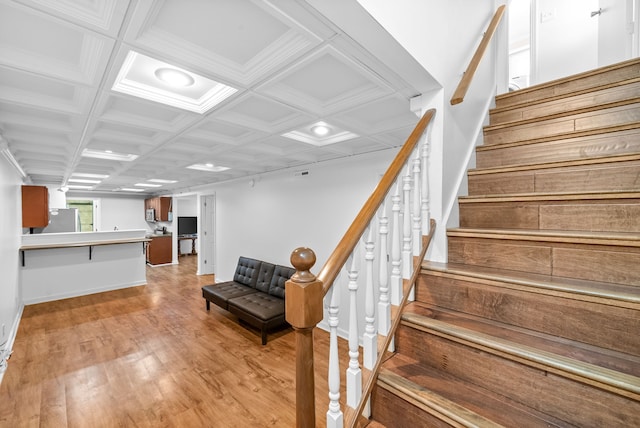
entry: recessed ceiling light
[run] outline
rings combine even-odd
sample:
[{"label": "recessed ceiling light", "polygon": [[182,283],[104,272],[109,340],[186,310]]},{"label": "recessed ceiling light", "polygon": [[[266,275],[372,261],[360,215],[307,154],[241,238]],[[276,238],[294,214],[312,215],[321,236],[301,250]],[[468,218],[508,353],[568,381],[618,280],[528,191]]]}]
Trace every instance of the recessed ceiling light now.
[{"label": "recessed ceiling light", "polygon": [[118,190],[132,192],[143,192],[144,190],[145,189],[128,188],[122,188]]},{"label": "recessed ceiling light", "polygon": [[325,136],[330,132],[330,128],[328,126],[321,124],[319,124],[314,126],[310,129],[312,133],[320,137],[324,137]]},{"label": "recessed ceiling light", "polygon": [[73,177],[69,179],[68,182],[81,183],[94,184],[98,184],[102,181],[93,179],[89,179],[73,178]]},{"label": "recessed ceiling light", "polygon": [[83,173],[77,173],[75,172],[71,174],[71,177],[75,177],[94,178],[105,179],[109,177],[109,175],[103,174]]},{"label": "recessed ceiling light", "polygon": [[[113,85],[112,90],[134,96],[190,111],[202,114],[209,110],[237,92],[237,89],[197,74],[185,71],[176,66],[141,54],[134,51],[129,51],[125,59]],[[178,78],[179,73],[183,73],[181,86],[167,84],[174,78]]]},{"label": "recessed ceiling light", "polygon": [[147,181],[156,183],[171,184],[176,183],[179,181],[175,180],[157,179],[150,179]]},{"label": "recessed ceiling light", "polygon": [[159,80],[170,85],[174,87],[183,87],[192,86],[195,81],[193,77],[187,73],[179,69],[173,68],[162,67],[157,69],[154,74]]},{"label": "recessed ceiling light", "polygon": [[282,136],[306,143],[318,146],[323,146],[357,138],[357,134],[347,131],[346,131],[322,121],[320,121],[310,125],[282,134]]},{"label": "recessed ceiling light", "polygon": [[85,185],[71,185],[71,184],[67,186],[64,186],[68,188],[68,189],[87,190],[89,190],[93,188],[93,186]]},{"label": "recessed ceiling light", "polygon": [[110,151],[104,151],[98,150],[84,149],[82,153],[82,157],[88,157],[108,160],[121,161],[132,161],[134,160],[139,156],[131,154],[123,154],[117,153]]},{"label": "recessed ceiling light", "polygon": [[206,164],[194,164],[186,167],[190,169],[205,171],[210,172],[221,172],[230,169],[230,168],[222,166],[216,166],[213,164],[210,163]]},{"label": "recessed ceiling light", "polygon": [[154,188],[157,187],[161,187],[161,184],[142,183],[141,183],[136,183],[135,186],[144,187],[150,187]]}]

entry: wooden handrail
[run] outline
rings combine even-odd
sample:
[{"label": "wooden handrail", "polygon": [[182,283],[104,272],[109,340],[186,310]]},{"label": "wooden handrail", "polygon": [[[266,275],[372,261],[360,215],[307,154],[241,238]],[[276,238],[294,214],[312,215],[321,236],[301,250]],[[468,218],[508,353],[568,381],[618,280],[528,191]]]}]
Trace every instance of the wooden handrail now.
[{"label": "wooden handrail", "polygon": [[325,295],[331,287],[333,282],[344,265],[379,207],[418,143],[424,131],[435,114],[435,109],[429,109],[422,117],[410,135],[402,148],[381,179],[376,188],[364,205],[351,225],[337,246],[316,277],[323,283],[323,295]]},{"label": "wooden handrail", "polygon": [[496,11],[482,40],[471,60],[458,85],[450,101],[451,105],[455,105],[461,103],[468,90],[476,70],[479,65],[490,42],[503,16],[506,6],[502,4]]},{"label": "wooden handrail", "polygon": [[384,354],[389,347],[394,336],[400,324],[402,311],[408,300],[411,290],[415,285],[421,270],[420,266],[425,257],[435,231],[436,224],[435,220],[431,219],[429,232],[428,236],[423,236],[422,241],[422,247],[411,277],[407,282],[408,286],[403,292],[403,297],[398,308],[396,317],[394,319],[390,329],[381,346],[378,350],[378,357],[363,390],[359,405],[351,415],[352,419],[345,425],[350,428],[355,427],[358,420],[364,409],[373,390],[382,363],[385,359]]}]

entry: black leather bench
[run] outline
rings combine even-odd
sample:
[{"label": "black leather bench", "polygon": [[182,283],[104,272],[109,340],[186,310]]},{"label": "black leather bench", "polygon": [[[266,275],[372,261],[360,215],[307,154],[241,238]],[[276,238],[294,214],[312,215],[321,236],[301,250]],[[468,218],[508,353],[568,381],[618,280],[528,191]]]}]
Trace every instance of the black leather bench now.
[{"label": "black leather bench", "polygon": [[206,309],[210,310],[211,302],[235,315],[241,320],[261,330],[263,346],[267,343],[267,331],[287,324],[285,317],[285,283],[295,272],[294,268],[274,264],[241,256],[238,261],[233,280],[202,287],[203,297],[206,301]]}]

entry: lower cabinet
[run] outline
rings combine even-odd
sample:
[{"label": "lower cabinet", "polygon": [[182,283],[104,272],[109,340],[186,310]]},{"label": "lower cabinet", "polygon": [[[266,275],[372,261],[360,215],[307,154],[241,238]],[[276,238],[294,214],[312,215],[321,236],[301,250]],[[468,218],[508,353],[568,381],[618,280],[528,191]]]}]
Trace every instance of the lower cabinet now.
[{"label": "lower cabinet", "polygon": [[172,241],[171,236],[161,236],[159,237],[153,237],[147,247],[147,263],[154,265],[172,263]]}]

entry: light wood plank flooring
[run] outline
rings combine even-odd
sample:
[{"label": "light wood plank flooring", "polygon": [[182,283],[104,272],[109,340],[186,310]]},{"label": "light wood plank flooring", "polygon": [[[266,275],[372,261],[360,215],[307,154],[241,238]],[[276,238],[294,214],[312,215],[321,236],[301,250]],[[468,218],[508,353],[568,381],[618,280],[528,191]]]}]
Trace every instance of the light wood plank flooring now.
[{"label": "light wood plank flooring", "polygon": [[[0,427],[290,427],[295,425],[295,337],[290,328],[269,335],[268,345],[261,346],[259,332],[240,325],[235,317],[214,305],[208,313],[199,287],[213,282],[212,276],[196,276],[196,256],[181,257],[179,265],[147,268],[148,285],[25,307],[11,358],[0,389]],[[316,377],[317,425],[323,427],[327,404],[326,362],[328,334],[316,328]]]}]

